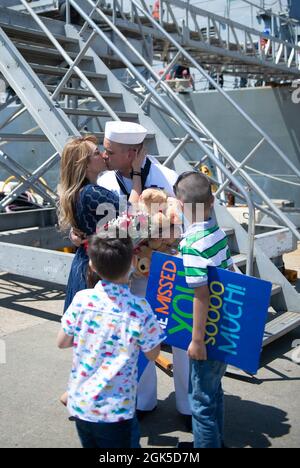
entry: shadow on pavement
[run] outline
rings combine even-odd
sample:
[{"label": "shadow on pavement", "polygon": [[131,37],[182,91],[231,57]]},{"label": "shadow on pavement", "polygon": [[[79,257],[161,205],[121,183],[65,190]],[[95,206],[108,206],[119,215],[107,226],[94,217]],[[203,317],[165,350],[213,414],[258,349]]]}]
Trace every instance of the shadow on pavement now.
[{"label": "shadow on pavement", "polygon": [[241,448],[247,447],[258,448],[267,448],[272,446],[272,441],[269,439],[273,439],[282,437],[290,432],[291,426],[288,422],[288,416],[286,412],[280,409],[270,406],[246,400],[242,400],[239,396],[226,395],[225,400],[226,409],[225,424],[225,435],[226,445],[230,447]]},{"label": "shadow on pavement", "polygon": [[140,423],[141,437],[147,438],[146,442],[148,446],[167,447],[176,447],[179,440],[178,434],[172,436],[172,433],[180,431],[181,432],[187,432],[184,423],[184,418],[176,411],[175,392],[173,392],[164,400],[158,400],[158,405],[156,410],[143,418],[143,419]]},{"label": "shadow on pavement", "polygon": [[[285,436],[290,432],[291,426],[286,412],[278,408],[242,399],[238,396],[232,395],[225,395],[225,405],[226,409],[225,420],[225,445],[234,448],[242,448],[246,447],[257,448],[268,448],[272,446],[272,440]],[[145,438],[147,446],[166,447],[176,447],[179,440],[178,434],[174,435],[171,434],[180,431],[181,433],[186,432],[183,420],[177,412],[175,408],[175,394],[172,392],[166,400],[158,402],[158,407],[156,411],[146,416],[140,424],[141,436]],[[191,440],[191,435],[183,438]]]},{"label": "shadow on pavement", "polygon": [[0,307],[18,312],[35,317],[44,319],[56,322],[60,322],[63,308],[62,304],[60,314],[51,313],[43,309],[37,309],[33,307],[30,307],[29,303],[33,304],[37,302],[45,303],[52,301],[63,301],[65,297],[64,288],[61,286],[50,283],[33,280],[14,275],[6,274],[0,276]]}]

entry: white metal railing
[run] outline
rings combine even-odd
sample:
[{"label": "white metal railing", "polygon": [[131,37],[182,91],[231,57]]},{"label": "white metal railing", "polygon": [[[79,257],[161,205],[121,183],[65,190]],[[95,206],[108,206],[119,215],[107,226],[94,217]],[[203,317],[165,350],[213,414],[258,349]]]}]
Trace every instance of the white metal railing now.
[{"label": "white metal railing", "polygon": [[[59,0],[28,0],[28,4],[29,2],[36,13],[42,13],[47,12],[54,11],[58,10],[59,6]],[[23,6],[19,4],[18,0],[11,0],[10,4],[9,5],[10,8],[16,11],[24,11],[24,7]]]},{"label": "white metal railing", "polygon": [[[84,73],[78,66],[79,62],[83,59],[96,33],[122,61],[126,67],[130,68],[136,79],[142,82],[158,101],[162,107],[166,109],[201,149],[207,152],[207,149],[195,131],[190,128],[188,124],[178,118],[178,114],[171,107],[167,105],[164,99],[148,82],[132,63],[127,59],[118,46],[115,45],[108,35],[103,32],[102,30],[85,11],[78,6],[77,2],[71,0],[67,2],[66,19],[70,22],[70,5],[75,9],[87,23],[92,30],[90,37],[85,41],[84,50],[80,52],[76,59],[72,60],[68,54],[50,31],[25,0],[20,0],[22,4],[35,21],[39,27],[59,52],[72,71],[84,82],[95,98],[107,112],[113,120],[118,120],[117,116],[104,99],[87,78]],[[238,180],[214,154],[210,151],[209,156],[214,163],[239,191],[246,200],[249,207],[249,243],[247,255],[247,272],[250,276],[253,271],[254,247],[255,225],[255,210],[251,195],[249,193]],[[52,95],[52,100],[58,104],[55,100],[66,81],[65,77],[62,81]],[[97,2],[88,2],[98,15],[101,10],[96,8]],[[173,157],[177,156],[179,152],[177,147],[174,149]],[[119,30],[111,23],[116,32]],[[71,71],[66,73],[70,75]],[[163,87],[165,82],[162,82]]]},{"label": "white metal railing", "polygon": [[[73,0],[67,0],[67,13],[72,5],[86,23],[85,30],[88,25],[92,32],[84,47],[84,52],[80,52],[76,60],[72,60],[41,20],[34,12],[25,0],[20,1],[72,69],[91,91],[97,101],[105,108],[113,120],[119,119],[110,107],[78,67],[78,64],[84,56],[95,35],[99,36],[130,71],[137,81],[142,84],[147,91],[146,104],[155,102],[187,133],[168,159],[168,164],[174,159],[191,139],[210,159],[233,186],[240,197],[244,198],[249,207],[249,228],[248,232],[247,273],[251,274],[253,270],[254,242],[255,230],[255,206],[251,192],[252,191],[268,204],[270,209],[283,224],[287,225],[299,240],[300,236],[293,224],[266,196],[243,169],[243,165],[251,159],[254,149],[242,164],[238,163],[215,138],[192,111],[180,100],[178,96],[154,70],[151,66],[141,55],[107,15],[97,6],[97,2],[90,0],[86,0],[100,20],[105,22],[114,33],[139,59],[149,72],[155,83],[151,85],[128,59],[120,49],[89,15]],[[175,41],[164,29],[160,24],[153,19],[143,0],[139,3],[134,0],[130,0],[135,16],[139,12],[151,23],[153,28],[157,28],[160,34],[168,40],[176,51],[176,60],[182,58],[191,62],[224,96],[256,129],[256,125],[228,96],[185,50],[182,46]],[[205,134],[212,142],[216,150],[215,154],[203,140],[198,133]],[[158,92],[159,87],[171,99],[172,105],[168,104],[164,96]],[[237,173],[246,182],[247,188],[236,178]],[[259,129],[264,141],[268,141],[268,136]],[[60,92],[56,90],[52,97],[56,98]],[[143,99],[142,109],[145,105],[145,99]],[[228,163],[232,169],[227,168],[226,163]],[[180,114],[176,109],[175,105],[180,110]],[[271,139],[269,144],[274,144]],[[67,14],[67,20],[71,16]],[[180,116],[183,112],[184,118]],[[220,154],[219,158],[216,153]]]},{"label": "white metal railing", "polygon": [[7,171],[8,168],[10,174],[12,174],[19,183],[10,193],[8,193],[0,203],[0,208],[4,208],[15,202],[18,197],[27,190],[34,188],[34,192],[41,196],[45,204],[49,204],[49,206],[56,206],[57,196],[46,183],[42,178],[43,174],[59,163],[60,158],[57,152],[31,174],[28,170],[12,159],[4,152],[0,149],[0,166],[4,167]]},{"label": "white metal railing", "polygon": [[[202,48],[204,44],[216,51],[221,49],[224,55],[234,58],[239,57],[251,63],[261,64],[261,66],[273,66],[284,71],[292,70],[296,73],[300,71],[300,48],[297,38],[300,30],[298,21],[269,12],[273,26],[269,34],[245,25],[190,4],[190,1],[176,0],[160,0],[158,14],[154,19],[162,26],[172,25],[182,45],[187,47]],[[113,0],[105,3],[112,6],[113,23],[117,24],[117,16],[126,21],[129,14],[131,21],[137,22],[139,18],[133,4],[130,0],[126,3]],[[295,29],[294,42],[290,42],[276,36],[274,22],[276,18],[286,22]],[[149,10],[148,2],[140,0],[144,8]],[[184,18],[179,20],[177,17]]]},{"label": "white metal railing", "polygon": [[[161,5],[160,10],[160,24],[163,25],[171,18],[179,31],[180,27],[186,43],[195,41],[191,35],[196,34],[199,41],[214,45],[229,50],[227,51],[236,50],[242,55],[255,57],[264,62],[272,61],[275,65],[283,64],[288,68],[294,67],[300,71],[300,48],[296,42],[293,43],[285,41],[271,34],[269,35],[265,33],[210,12],[199,8],[181,0],[160,0]],[[180,26],[173,12],[175,8],[180,10],[185,18]]]},{"label": "white metal railing", "polygon": [[[276,21],[283,24],[288,25],[295,27],[296,31],[295,31],[297,35],[297,32],[300,24],[299,21],[289,16],[289,5],[287,4],[285,9],[283,6],[281,0],[274,1],[270,7],[262,0],[255,2],[251,0],[241,0],[242,3],[248,6],[253,20],[254,14],[256,17],[262,13],[263,13],[269,17],[271,26],[271,32],[273,32]],[[227,9],[230,16],[231,0],[227,0],[228,5],[229,4]],[[277,8],[277,13],[275,12],[275,8]]]},{"label": "white metal railing", "polygon": [[[83,59],[95,36],[94,34],[91,35],[86,44],[83,51],[80,52],[75,60],[72,60],[69,55],[57,40],[40,18],[29,5],[26,0],[20,0],[23,5],[33,18],[38,25],[42,30],[51,42],[60,53],[63,58],[69,66],[69,70],[67,74],[68,78],[73,74],[71,73],[76,73],[79,79],[84,82],[88,89],[92,92],[94,96],[97,100],[109,114],[113,120],[120,120],[116,114],[107,103],[105,99],[101,95],[96,88],[92,83],[86,76],[78,66],[81,60]],[[62,81],[64,85],[66,81],[65,76]],[[54,99],[58,95],[56,91],[54,93]],[[66,11],[70,11],[68,7]]]},{"label": "white metal railing", "polygon": [[[283,224],[287,226],[300,241],[300,235],[296,227],[267,196],[243,169],[243,167],[255,153],[258,148],[262,143],[262,140],[251,153],[247,156],[245,161],[240,164],[235,160],[223,146],[200,121],[198,117],[183,103],[178,96],[168,85],[153,69],[151,65],[138,53],[132,45],[116,26],[112,22],[101,9],[97,8],[96,11],[101,18],[141,61],[149,72],[156,83],[184,113],[188,121],[201,132],[208,136],[216,146],[220,154],[230,166],[246,183],[250,190],[253,190],[267,205],[274,214],[281,219]],[[204,75],[259,133],[265,141],[269,143],[290,168],[300,177],[300,172],[284,154],[271,139],[214,81],[186,51],[183,47],[174,40],[152,17],[151,13],[146,7],[144,0],[139,3],[135,0],[131,0],[133,7],[140,11],[142,15],[148,19],[172,44],[177,52],[179,52],[183,58],[189,61]],[[147,81],[139,74],[135,68],[126,58],[103,33],[98,27],[93,20],[86,15],[83,10],[79,8],[73,0],[68,1],[83,17],[89,24],[92,29],[98,31],[101,36],[123,61],[123,62],[142,85],[149,90],[151,98],[160,103],[165,110],[183,127],[188,129],[188,134],[193,133],[192,138],[194,138],[195,133],[194,129],[180,118],[174,111]],[[198,132],[196,133],[198,141],[196,141],[208,155],[208,149],[199,138]],[[179,154],[178,147],[168,160],[168,164]],[[218,168],[220,161],[210,152],[209,157],[213,160]],[[225,166],[222,164],[221,170],[229,180],[232,180],[224,170]],[[93,8],[95,5],[92,0],[86,0]],[[182,149],[183,143],[180,143]]]}]

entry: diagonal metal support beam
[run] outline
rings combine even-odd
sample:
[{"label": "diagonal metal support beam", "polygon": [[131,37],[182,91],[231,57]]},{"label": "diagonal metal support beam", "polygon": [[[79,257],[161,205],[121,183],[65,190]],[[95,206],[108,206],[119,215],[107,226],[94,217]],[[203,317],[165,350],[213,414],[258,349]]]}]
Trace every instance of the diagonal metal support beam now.
[{"label": "diagonal metal support beam", "polygon": [[167,167],[169,167],[184,148],[191,138],[189,134],[187,134],[174,150],[173,152],[167,159],[164,163],[163,165]]},{"label": "diagonal metal support beam", "polygon": [[27,109],[22,104],[21,108],[17,109],[0,124],[0,130],[1,130],[11,123],[23,114]]},{"label": "diagonal metal support beam", "polygon": [[[28,180],[34,175],[19,163],[13,159],[6,153],[0,150],[0,155],[4,160],[4,161],[0,159],[0,164],[4,165],[7,164],[7,168],[22,182]],[[51,189],[44,181],[38,179],[37,181],[38,187],[31,187],[41,192],[40,195],[47,199],[51,202],[56,198],[56,194]],[[49,196],[50,194],[53,198],[53,199]],[[36,171],[40,170],[38,168]]]},{"label": "diagonal metal support beam", "polygon": [[[181,56],[181,52],[179,51],[168,65],[164,71],[160,79],[160,80],[157,81],[154,87],[155,91],[156,90],[160,87],[162,83],[165,79],[167,75],[171,70],[173,67],[179,60]],[[140,107],[143,109],[152,97],[153,95],[153,93],[149,93]]]},{"label": "diagonal metal support beam", "polygon": [[95,97],[107,112],[113,120],[120,120],[116,114],[102,97],[96,88],[87,77],[83,71],[77,66],[74,66],[74,62],[59,42],[49,30],[37,14],[33,10],[27,2],[26,0],[20,0],[23,5],[33,18],[55,47],[60,53],[62,57],[67,63],[71,68],[73,65],[74,72],[77,74],[78,78],[84,82]]},{"label": "diagonal metal support beam", "polygon": [[53,94],[52,93],[52,98],[53,100],[57,99],[61,91],[65,85],[69,80],[74,72],[74,68],[77,67],[82,60],[86,54],[97,34],[93,32],[90,37],[85,44],[85,45],[78,55],[73,64],[69,69],[68,71],[59,84],[57,88]]},{"label": "diagonal metal support beam", "polygon": [[[3,209],[12,203],[23,193],[28,189],[32,188],[41,196],[47,200],[51,205],[55,205],[56,201],[56,198],[52,198],[46,191],[38,186],[37,183],[42,175],[52,167],[59,162],[60,158],[57,152],[47,160],[47,161],[29,176],[21,176],[16,169],[14,169],[11,165],[10,170],[17,178],[21,180],[20,184],[0,202],[0,209]],[[0,152],[0,154],[4,152]],[[1,165],[1,159],[0,162]]]},{"label": "diagonal metal support beam", "polygon": [[16,48],[2,29],[0,27],[0,53],[1,57],[0,66],[0,71],[18,95],[27,109],[33,117],[39,126],[48,137],[49,140],[56,150],[61,153],[65,143],[70,136],[79,134],[64,113],[50,98],[47,90]]}]

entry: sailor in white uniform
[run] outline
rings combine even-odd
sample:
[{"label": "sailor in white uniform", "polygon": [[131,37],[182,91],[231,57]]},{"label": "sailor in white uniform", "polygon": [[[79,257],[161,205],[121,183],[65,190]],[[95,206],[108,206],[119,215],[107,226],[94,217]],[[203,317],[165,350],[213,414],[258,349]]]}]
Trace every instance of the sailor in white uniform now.
[{"label": "sailor in white uniform", "polygon": [[[148,131],[140,125],[128,122],[108,122],[105,129],[104,148],[104,156],[109,171],[100,175],[98,179],[99,185],[115,192],[120,196],[129,195],[132,188],[132,161],[138,151],[142,150],[144,140]],[[186,351],[173,347],[174,382],[176,397],[176,408],[182,415],[191,415],[188,399],[189,363]],[[147,155],[141,174],[143,189],[153,187],[164,189],[170,196],[174,195],[173,187],[178,177],[176,172],[161,165],[154,157]],[[151,411],[157,406],[157,378],[155,364],[149,363],[139,383],[137,398],[137,409],[141,411]],[[145,297],[147,285],[147,278],[133,280],[132,287],[132,292],[141,297]]]}]

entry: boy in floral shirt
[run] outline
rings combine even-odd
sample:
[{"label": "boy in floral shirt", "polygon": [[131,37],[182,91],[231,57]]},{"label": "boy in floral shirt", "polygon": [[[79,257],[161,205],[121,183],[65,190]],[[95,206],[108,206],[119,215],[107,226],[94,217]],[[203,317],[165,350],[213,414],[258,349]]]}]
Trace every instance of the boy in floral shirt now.
[{"label": "boy in floral shirt", "polygon": [[131,239],[105,239],[95,236],[89,246],[90,265],[102,279],[94,288],[77,293],[71,305],[62,319],[62,326],[58,338],[58,348],[73,347],[73,364],[68,389],[68,410],[75,419],[79,437],[84,448],[129,448],[131,444],[131,435],[135,413],[137,381],[137,363],[140,350],[144,352],[149,360],[156,360],[160,351],[160,344],[165,337],[148,302],[131,294],[128,283],[128,279],[133,257],[133,247]]}]

